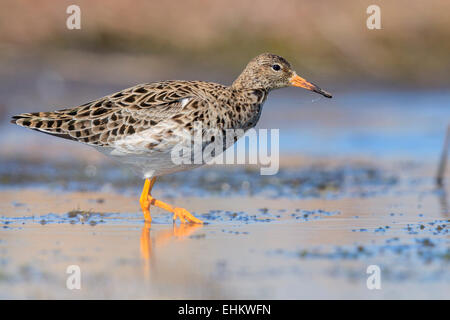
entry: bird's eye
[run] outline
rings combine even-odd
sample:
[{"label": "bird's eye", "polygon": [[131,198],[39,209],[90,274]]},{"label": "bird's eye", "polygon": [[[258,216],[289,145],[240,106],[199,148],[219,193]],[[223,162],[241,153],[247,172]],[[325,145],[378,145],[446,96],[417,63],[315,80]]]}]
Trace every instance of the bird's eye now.
[{"label": "bird's eye", "polygon": [[272,64],[272,69],[276,71],[279,71],[281,68],[282,67],[278,64],[274,64],[273,66]]}]

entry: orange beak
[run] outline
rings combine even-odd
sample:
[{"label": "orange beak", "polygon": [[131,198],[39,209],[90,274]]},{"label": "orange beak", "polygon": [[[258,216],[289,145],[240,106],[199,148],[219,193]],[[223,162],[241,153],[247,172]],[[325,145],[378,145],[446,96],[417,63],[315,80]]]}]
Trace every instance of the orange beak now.
[{"label": "orange beak", "polygon": [[304,88],[311,91],[318,93],[328,98],[332,98],[332,95],[313,84],[307,81],[296,74],[294,72],[294,74],[289,80],[292,86]]}]

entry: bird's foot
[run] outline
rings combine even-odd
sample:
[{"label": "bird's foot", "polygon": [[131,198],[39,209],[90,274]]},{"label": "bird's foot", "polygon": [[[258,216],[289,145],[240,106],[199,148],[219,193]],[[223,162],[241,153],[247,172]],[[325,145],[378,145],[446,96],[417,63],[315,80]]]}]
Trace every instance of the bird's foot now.
[{"label": "bird's foot", "polygon": [[177,207],[173,209],[173,221],[176,222],[176,219],[179,218],[181,223],[184,223],[189,222],[194,223],[203,224],[203,221],[199,219],[194,216],[184,208]]}]

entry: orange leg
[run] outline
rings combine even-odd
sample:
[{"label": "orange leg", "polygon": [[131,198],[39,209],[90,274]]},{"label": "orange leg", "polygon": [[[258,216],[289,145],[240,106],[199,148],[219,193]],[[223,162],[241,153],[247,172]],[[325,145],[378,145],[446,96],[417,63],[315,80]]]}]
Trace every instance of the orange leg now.
[{"label": "orange leg", "polygon": [[156,181],[155,177],[150,180],[146,179],[140,200],[141,207],[143,211],[144,215],[146,221],[151,221],[149,206],[152,205],[173,213],[173,221],[175,222],[178,217],[182,223],[190,222],[202,224],[204,222],[199,219],[195,217],[184,208],[174,207],[166,203],[156,199],[150,194],[154,184]]},{"label": "orange leg", "polygon": [[148,198],[151,191],[156,180],[156,178],[152,178],[151,180],[147,179],[146,178],[145,183],[139,200],[144,216],[145,222],[151,222],[151,217],[149,209],[150,205],[150,201]]}]

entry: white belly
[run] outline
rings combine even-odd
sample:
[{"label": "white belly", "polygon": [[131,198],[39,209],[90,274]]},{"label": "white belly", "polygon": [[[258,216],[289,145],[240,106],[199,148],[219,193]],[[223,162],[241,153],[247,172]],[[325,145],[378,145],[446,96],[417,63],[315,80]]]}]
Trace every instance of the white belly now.
[{"label": "white belly", "polygon": [[144,178],[148,178],[160,176],[181,171],[190,170],[203,165],[204,164],[178,164],[173,162],[171,152],[163,152],[155,151],[140,155],[132,154],[120,155],[112,153],[111,150],[105,150],[103,147],[103,150],[99,150],[103,153],[131,168]]},{"label": "white belly", "polygon": [[[203,151],[206,146],[206,141],[210,142],[210,137],[206,134],[200,137],[200,146],[194,147],[192,138],[194,137],[188,132],[182,131],[174,128],[171,135],[165,136],[163,140],[158,141],[154,138],[164,133],[164,128],[153,127],[154,128],[128,136],[115,142],[110,147],[95,147],[102,153],[134,169],[140,175],[145,178],[160,176],[176,172],[194,169],[203,165],[209,160],[203,155]],[[217,138],[214,143],[209,143],[213,148],[215,156],[219,156],[223,151],[222,138]],[[180,146],[186,147],[187,152],[182,152],[184,158],[177,157],[175,150],[180,148]],[[226,144],[226,149],[234,143],[234,139],[230,139]],[[148,146],[154,143],[155,147]],[[219,147],[215,148],[216,144]]]},{"label": "white belly", "polygon": [[154,148],[149,148],[148,144],[157,142],[152,138],[161,132],[161,128],[154,128],[124,138],[115,142],[111,147],[96,147],[97,150],[123,164],[130,167],[140,175],[145,178],[160,176],[176,172],[188,170],[196,168],[204,164],[193,164],[198,162],[181,163],[173,159],[172,152],[174,146],[181,144],[190,144],[190,136],[183,133],[175,134],[161,142]]}]

